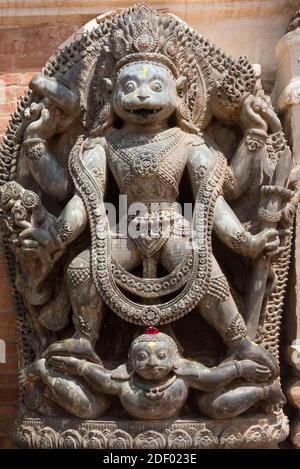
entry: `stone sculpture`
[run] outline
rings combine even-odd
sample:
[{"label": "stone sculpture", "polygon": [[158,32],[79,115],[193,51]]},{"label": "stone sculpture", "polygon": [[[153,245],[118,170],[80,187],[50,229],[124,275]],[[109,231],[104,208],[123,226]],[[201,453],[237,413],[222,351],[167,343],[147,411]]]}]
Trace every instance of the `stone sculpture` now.
[{"label": "stone sculpture", "polygon": [[[65,431],[64,418],[93,419],[99,447],[115,447],[106,418],[115,419],[113,433],[125,448],[133,445],[148,446],[139,432],[141,418],[151,441],[173,448],[176,431],[185,435],[185,447],[199,447],[198,437],[203,429],[212,446],[226,446],[224,434],[235,439],[230,420],[239,417],[241,437],[233,446],[251,446],[254,425],[265,419],[256,446],[274,445],[286,437],[288,426],[281,408],[285,400],[279,382],[278,347],[280,324],[292,238],[292,223],[298,200],[292,158],[270,98],[264,94],[255,68],[244,57],[234,60],[174,16],[140,5],[99,17],[97,26],[50,60],[41,74],[33,78],[28,92],[12,120],[1,150],[1,200],[8,262],[16,282],[21,338],[21,367],[22,409],[14,437],[20,446],[65,446],[68,437],[77,448],[90,445],[77,419]],[[114,224],[109,218],[107,202],[116,204],[119,194],[126,207]],[[118,428],[118,419],[126,420],[126,413],[137,419],[127,423],[128,433]],[[194,207],[190,221],[182,209],[187,202]],[[175,431],[170,419],[179,418]],[[217,420],[216,434],[209,426]],[[186,430],[187,417],[193,421]],[[117,403],[111,395],[121,397]]]},{"label": "stone sculpture", "polygon": [[[118,395],[123,406],[129,414],[138,419],[162,420],[177,417],[188,396],[189,387],[203,392],[197,398],[198,405],[203,414],[215,418],[228,418],[237,416],[259,401],[267,401],[267,407],[272,406],[280,408],[280,403],[284,399],[279,383],[262,386],[242,384],[234,389],[230,389],[230,384],[240,378],[260,383],[267,383],[272,374],[266,367],[249,360],[231,361],[218,367],[208,368],[198,362],[180,358],[175,341],[167,335],[162,333],[153,334],[147,333],[136,338],[131,345],[128,364],[121,365],[113,371],[107,370],[99,364],[61,354],[63,347],[53,355],[49,352],[46,357],[34,362],[25,372],[29,390],[33,389],[38,378],[52,391],[52,398],[70,413],[82,418],[95,418],[102,414],[106,409],[102,393],[110,395]],[[70,382],[70,376],[75,378]],[[66,375],[65,380],[61,373]]]}]

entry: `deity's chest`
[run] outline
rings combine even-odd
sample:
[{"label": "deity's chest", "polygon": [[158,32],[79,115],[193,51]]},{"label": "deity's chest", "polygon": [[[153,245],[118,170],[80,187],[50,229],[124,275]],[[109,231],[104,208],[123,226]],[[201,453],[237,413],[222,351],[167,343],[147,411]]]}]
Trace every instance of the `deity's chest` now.
[{"label": "deity's chest", "polygon": [[120,191],[128,196],[129,202],[137,202],[172,201],[176,200],[178,193],[178,187],[186,162],[186,152],[184,139],[185,133],[178,128],[172,128],[154,135],[127,135],[123,130],[112,130],[106,135],[107,149],[107,160],[111,171],[119,187]]}]

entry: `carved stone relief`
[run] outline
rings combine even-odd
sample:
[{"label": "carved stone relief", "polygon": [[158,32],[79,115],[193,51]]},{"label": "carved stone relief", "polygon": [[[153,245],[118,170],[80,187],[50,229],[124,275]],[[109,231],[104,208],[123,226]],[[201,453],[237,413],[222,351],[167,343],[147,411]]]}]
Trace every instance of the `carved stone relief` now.
[{"label": "carved stone relief", "polygon": [[[41,73],[32,80],[11,121],[0,151],[1,203],[4,239],[8,267],[15,289],[20,337],[20,414],[16,422],[14,436],[19,447],[174,448],[273,447],[288,436],[288,422],[282,410],[285,399],[280,385],[279,339],[292,242],[294,215],[299,201],[293,159],[271,101],[261,87],[258,72],[244,56],[235,60],[173,15],[140,5],[101,16],[95,29],[84,34],[49,60]],[[233,145],[226,145],[229,134]]]}]

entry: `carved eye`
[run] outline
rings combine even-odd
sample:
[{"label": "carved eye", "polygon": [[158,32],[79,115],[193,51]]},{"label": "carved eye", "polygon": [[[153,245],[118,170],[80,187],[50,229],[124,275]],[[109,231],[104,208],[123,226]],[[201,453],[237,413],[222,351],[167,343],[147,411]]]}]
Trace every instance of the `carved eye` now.
[{"label": "carved eye", "polygon": [[142,361],[146,359],[147,357],[145,353],[140,353],[139,355],[138,353],[137,359],[140,361]]},{"label": "carved eye", "polygon": [[160,92],[162,89],[161,83],[157,81],[153,82],[151,85],[151,89],[156,92]]},{"label": "carved eye", "polygon": [[136,88],[136,83],[132,81],[128,81],[130,82],[127,82],[126,87],[126,91],[129,92],[133,92]]},{"label": "carved eye", "polygon": [[158,358],[162,360],[166,358],[166,354],[164,352],[160,352],[158,355]]}]

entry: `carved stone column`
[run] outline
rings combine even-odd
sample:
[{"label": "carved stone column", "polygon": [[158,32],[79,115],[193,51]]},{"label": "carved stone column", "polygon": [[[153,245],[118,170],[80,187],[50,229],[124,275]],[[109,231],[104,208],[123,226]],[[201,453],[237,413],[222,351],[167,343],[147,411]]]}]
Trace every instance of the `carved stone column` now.
[{"label": "carved stone column", "polygon": [[[297,165],[300,164],[300,64],[299,56],[300,48],[300,9],[294,15],[289,26],[288,31],[279,42],[276,51],[278,63],[278,75],[275,90],[275,96],[278,110],[283,114],[286,130],[290,144],[293,149],[294,158]],[[287,360],[290,366],[290,379],[287,383],[286,392],[290,404],[297,409],[296,413],[297,417],[291,423],[291,440],[296,447],[300,448],[300,287],[299,283],[300,273],[300,214],[298,210],[295,222],[295,241],[294,254],[292,260],[292,269],[288,311],[287,332],[287,337],[288,345],[286,351]]]}]

